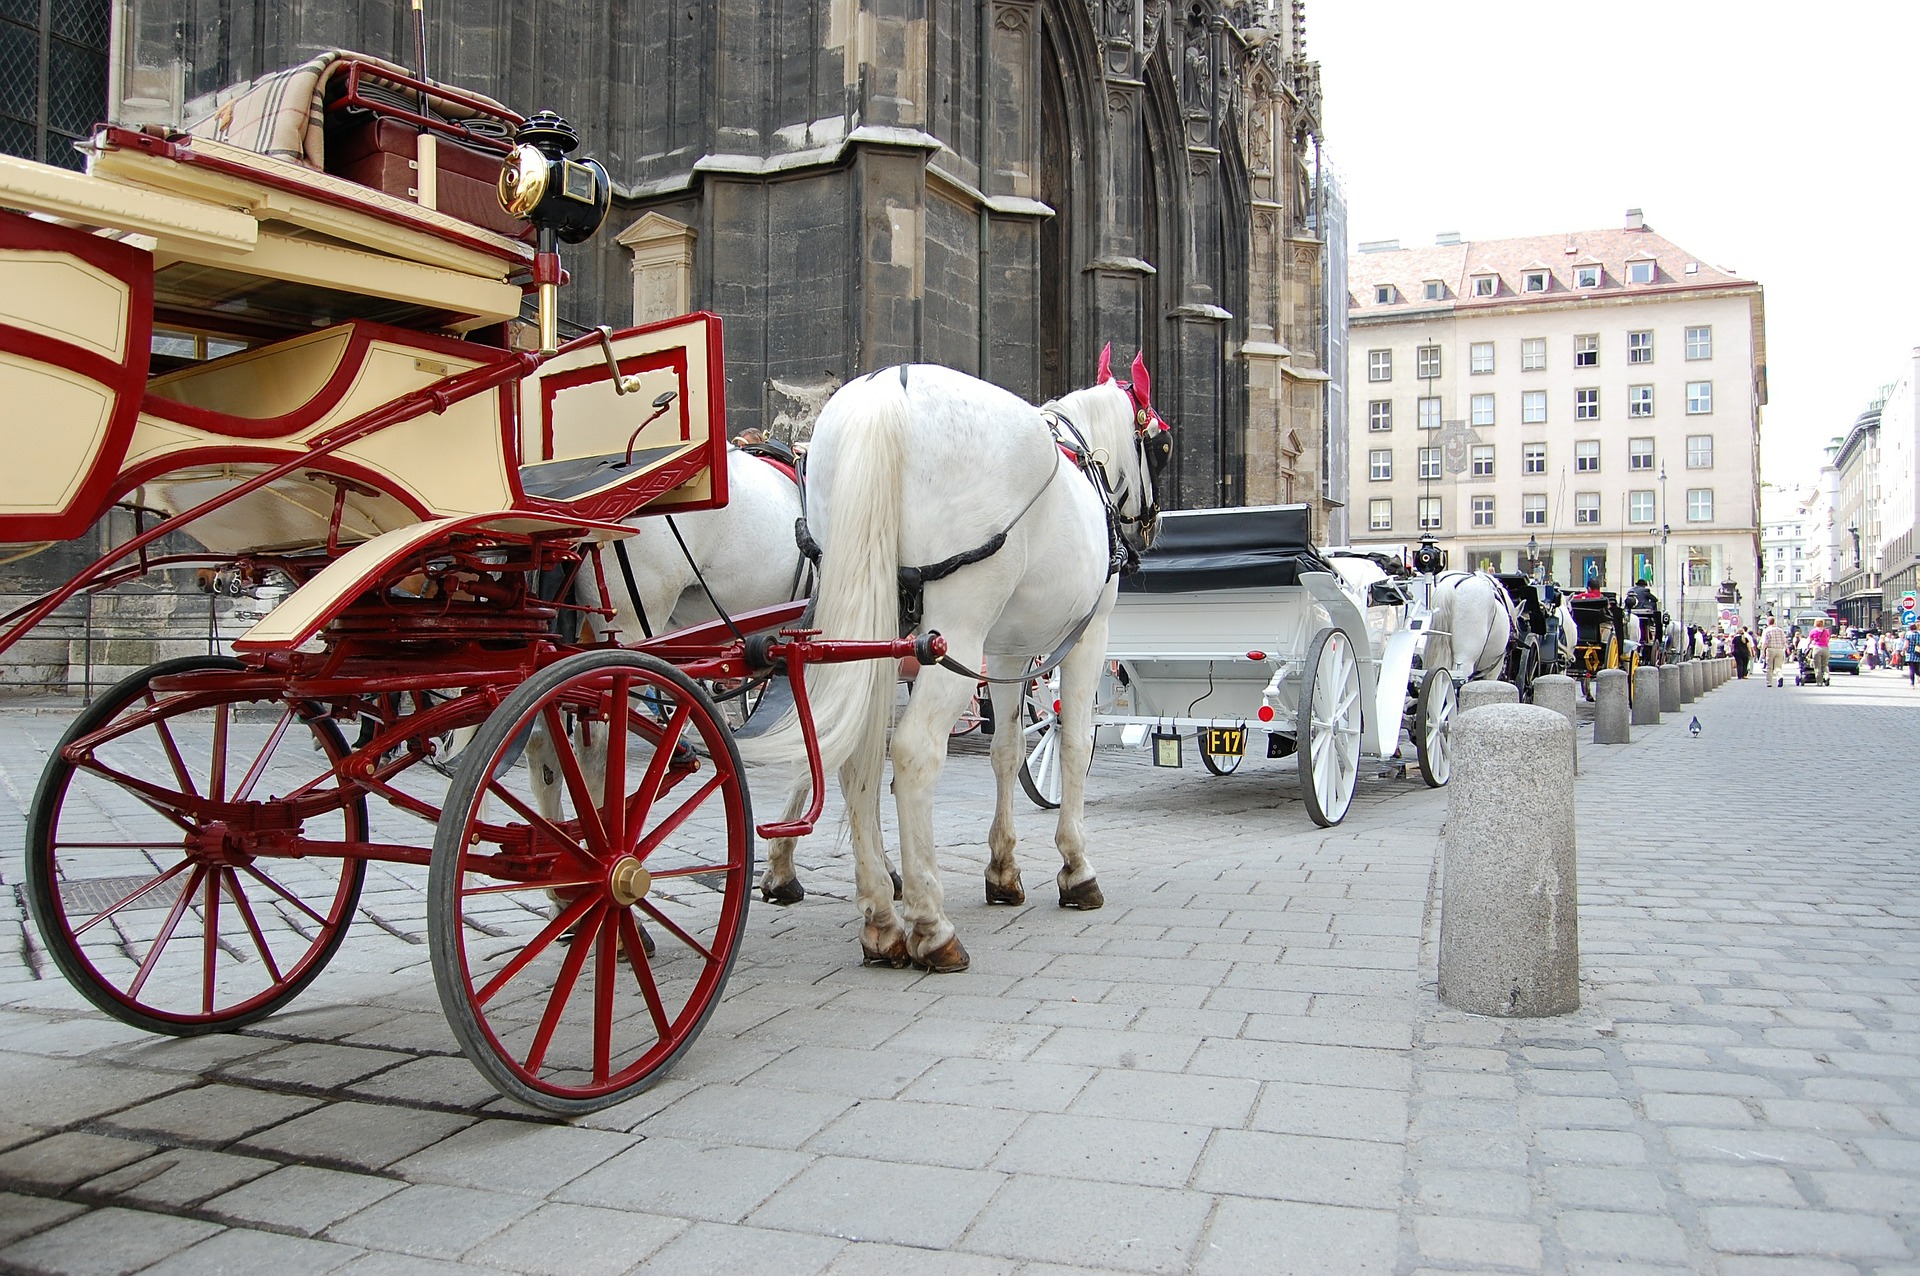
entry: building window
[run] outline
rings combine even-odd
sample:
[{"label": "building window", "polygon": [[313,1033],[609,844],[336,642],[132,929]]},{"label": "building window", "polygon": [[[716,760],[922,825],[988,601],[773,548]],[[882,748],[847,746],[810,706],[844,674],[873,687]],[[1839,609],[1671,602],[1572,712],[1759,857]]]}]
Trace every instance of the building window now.
[{"label": "building window", "polygon": [[1476,496],[1472,498],[1471,507],[1472,526],[1476,528],[1490,528],[1494,526],[1494,498],[1490,496]]},{"label": "building window", "polygon": [[1495,472],[1495,445],[1472,445],[1470,456],[1471,474],[1475,477],[1491,477]]},{"label": "building window", "polygon": [[1523,446],[1523,475],[1544,475],[1547,470],[1547,449],[1545,443],[1528,443]]},{"label": "building window", "polygon": [[1601,283],[1602,273],[1602,268],[1596,265],[1575,266],[1574,273],[1575,287],[1582,289],[1598,287]]},{"label": "building window", "polygon": [[1420,530],[1437,530],[1441,528],[1442,520],[1442,499],[1438,497],[1423,497],[1418,499],[1418,524]]},{"label": "building window", "polygon": [[1550,274],[1545,270],[1528,270],[1523,277],[1523,291],[1527,293],[1543,293],[1548,290]]},{"label": "building window", "polygon": [[1438,479],[1442,477],[1442,466],[1441,449],[1437,447],[1422,447],[1417,450],[1417,473],[1420,480]]},{"label": "building window", "polygon": [[1646,284],[1654,282],[1655,276],[1655,261],[1642,259],[1629,262],[1627,266],[1628,282],[1632,284]]},{"label": "building window", "polygon": [[1600,440],[1580,440],[1575,443],[1576,473],[1597,473],[1600,469]]},{"label": "building window", "polygon": [[1441,399],[1436,397],[1422,397],[1417,400],[1417,428],[1424,430],[1438,430],[1441,426]]},{"label": "building window", "polygon": [[1376,498],[1369,501],[1369,528],[1373,531],[1390,531],[1392,527],[1392,503],[1390,498]]},{"label": "building window", "polygon": [[1574,367],[1596,367],[1599,362],[1599,334],[1581,334],[1574,337]]},{"label": "building window", "polygon": [[1544,370],[1547,365],[1547,343],[1545,338],[1528,338],[1522,340],[1522,371]]},{"label": "building window", "polygon": [[1706,546],[1690,546],[1687,551],[1686,566],[1687,584],[1691,587],[1711,587],[1714,583],[1713,557],[1711,548]]},{"label": "building window", "polygon": [[1430,301],[1443,300],[1446,295],[1446,290],[1443,282],[1436,280],[1429,280],[1424,282],[1424,299]]},{"label": "building window", "polygon": [[1369,350],[1368,355],[1368,381],[1373,382],[1389,382],[1393,377],[1393,352],[1389,350]]},{"label": "building window", "polygon": [[1712,382],[1708,381],[1687,382],[1687,414],[1692,415],[1710,414],[1712,410]]},{"label": "building window", "polygon": [[1600,495],[1595,492],[1576,492],[1576,525],[1597,525],[1600,521]]},{"label": "building window", "polygon": [[1630,491],[1628,499],[1628,519],[1630,523],[1651,524],[1655,518],[1655,494],[1651,489]]},{"label": "building window", "polygon": [[1651,418],[1654,414],[1654,387],[1650,385],[1629,386],[1628,404],[1630,418]]},{"label": "building window", "polygon": [[1687,435],[1686,446],[1687,468],[1694,469],[1712,468],[1714,461],[1713,435]]},{"label": "building window", "polygon": [[1441,348],[1435,344],[1416,348],[1416,377],[1421,380],[1441,377]]},{"label": "building window", "polygon": [[1495,372],[1495,346],[1493,342],[1474,342],[1470,348],[1470,369],[1472,374],[1489,374]]},{"label": "building window", "polygon": [[1389,432],[1392,427],[1392,400],[1370,400],[1368,411],[1369,432]]},{"label": "building window", "polygon": [[1547,393],[1543,390],[1522,392],[1522,424],[1538,424],[1547,422]]},{"label": "building window", "polygon": [[1583,421],[1588,420],[1597,420],[1599,416],[1599,388],[1582,388],[1575,391],[1575,419]]},{"label": "building window", "polygon": [[1374,449],[1369,451],[1370,481],[1383,481],[1392,479],[1392,449]]},{"label": "building window", "polygon": [[1383,305],[1393,304],[1396,299],[1396,288],[1391,284],[1376,285],[1376,304]]},{"label": "building window", "polygon": [[1479,275],[1472,278],[1472,296],[1481,298],[1492,297],[1497,294],[1498,286],[1498,277],[1493,275]]},{"label": "building window", "polygon": [[1713,490],[1707,487],[1687,490],[1687,518],[1689,522],[1712,522],[1714,517],[1714,507]]},{"label": "building window", "polygon": [[1547,523],[1547,498],[1545,494],[1527,494],[1523,496],[1522,519],[1523,527],[1544,527]]},{"label": "building window", "polygon": [[1655,467],[1655,441],[1649,437],[1629,439],[1629,471],[1652,471]]},{"label": "building window", "polygon": [[1713,339],[1711,326],[1690,326],[1685,329],[1685,358],[1690,361],[1706,360],[1713,358]]},{"label": "building window", "polygon": [[1495,424],[1494,394],[1489,393],[1471,395],[1470,404],[1471,425],[1476,426],[1491,426]]},{"label": "building window", "polygon": [[1653,333],[1650,329],[1642,331],[1631,331],[1627,334],[1628,342],[1628,363],[1633,364],[1649,364],[1653,362]]}]

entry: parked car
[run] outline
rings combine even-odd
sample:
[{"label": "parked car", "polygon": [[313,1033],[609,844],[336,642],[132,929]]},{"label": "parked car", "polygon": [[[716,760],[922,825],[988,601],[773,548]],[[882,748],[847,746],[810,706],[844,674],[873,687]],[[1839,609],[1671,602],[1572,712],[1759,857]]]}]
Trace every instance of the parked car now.
[{"label": "parked car", "polygon": [[1843,672],[1855,675],[1860,673],[1862,655],[1859,642],[1849,638],[1835,637],[1830,641],[1828,667],[1829,674]]}]

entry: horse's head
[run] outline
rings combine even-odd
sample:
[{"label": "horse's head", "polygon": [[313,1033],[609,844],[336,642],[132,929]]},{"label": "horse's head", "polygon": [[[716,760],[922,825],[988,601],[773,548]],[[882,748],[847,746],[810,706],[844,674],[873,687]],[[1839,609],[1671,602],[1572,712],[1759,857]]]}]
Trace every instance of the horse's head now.
[{"label": "horse's head", "polygon": [[1136,352],[1128,382],[1114,378],[1111,368],[1111,342],[1102,349],[1096,385],[1113,384],[1125,394],[1130,413],[1132,441],[1131,460],[1115,493],[1123,533],[1134,548],[1142,551],[1150,545],[1157,528],[1160,507],[1155,490],[1170,460],[1172,449],[1171,428],[1151,403],[1151,378],[1142,354]]}]

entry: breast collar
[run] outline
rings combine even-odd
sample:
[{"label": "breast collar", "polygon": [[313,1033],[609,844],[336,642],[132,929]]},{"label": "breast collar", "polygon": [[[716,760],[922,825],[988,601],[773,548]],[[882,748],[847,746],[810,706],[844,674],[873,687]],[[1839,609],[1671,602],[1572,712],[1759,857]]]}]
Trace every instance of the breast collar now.
[{"label": "breast collar", "polygon": [[[1119,510],[1121,495],[1116,493],[1103,459],[1104,452],[1091,447],[1075,423],[1051,403],[1041,407],[1040,411],[1061,454],[1085,476],[1099,496],[1108,525],[1109,551],[1108,577],[1131,572],[1137,567],[1138,556],[1127,543],[1122,531],[1123,526],[1140,522],[1157,514],[1157,510],[1151,510],[1142,515],[1126,515]],[[1139,460],[1144,470],[1145,460],[1143,455]]]}]

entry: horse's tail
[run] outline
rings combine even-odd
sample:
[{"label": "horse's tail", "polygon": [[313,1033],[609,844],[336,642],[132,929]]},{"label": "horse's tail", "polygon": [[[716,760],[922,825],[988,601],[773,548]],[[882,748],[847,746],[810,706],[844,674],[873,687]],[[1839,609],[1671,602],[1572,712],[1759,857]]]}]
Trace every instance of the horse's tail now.
[{"label": "horse's tail", "polygon": [[[832,502],[811,623],[828,639],[885,640],[899,637],[898,557],[902,516],[902,475],[907,458],[910,406],[900,378],[884,374],[851,382],[830,399],[816,426],[814,456],[821,457],[830,442],[833,467],[828,497]],[[825,772],[830,776],[852,753],[876,720],[889,711],[898,670],[889,659],[811,666],[805,683]],[[769,728],[739,741],[741,753],[748,761],[793,763],[806,757],[797,711],[791,710]]]}]

